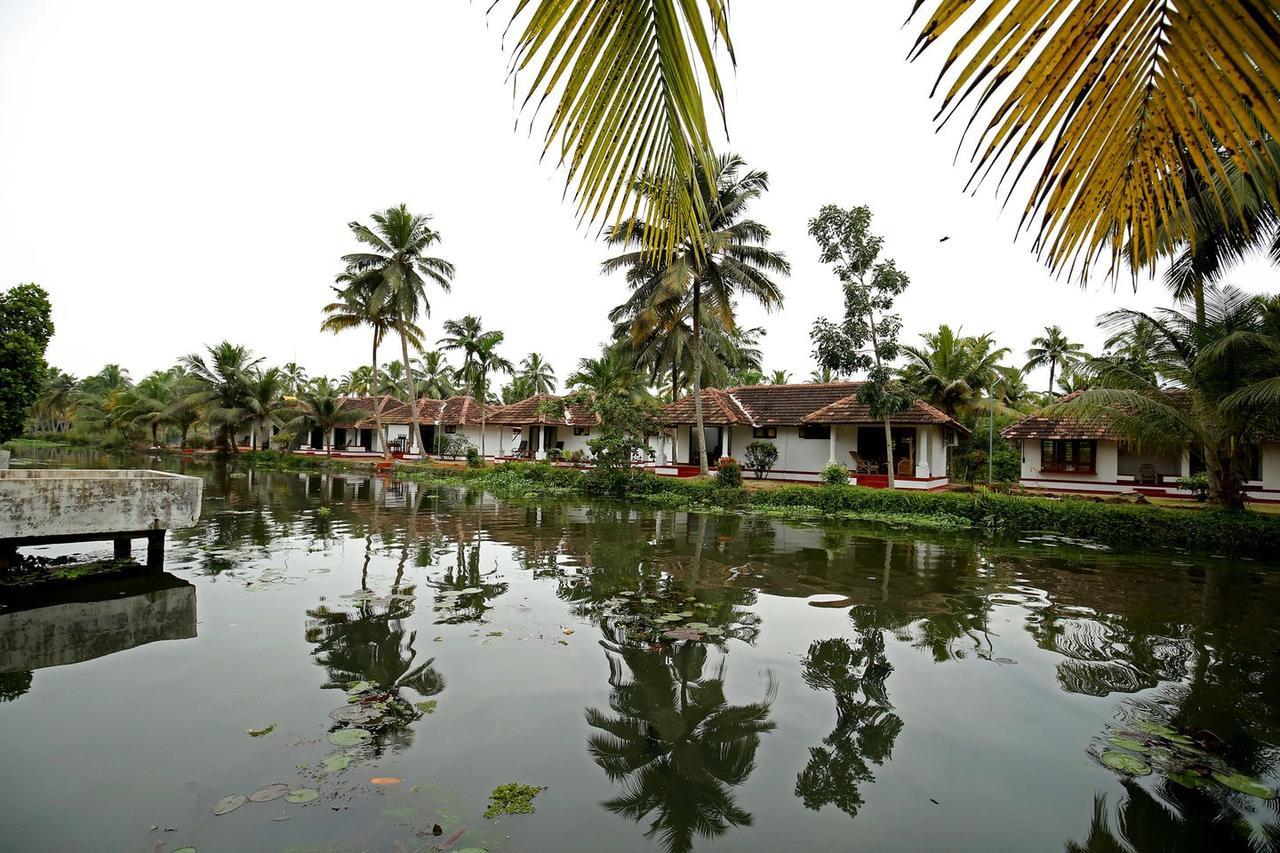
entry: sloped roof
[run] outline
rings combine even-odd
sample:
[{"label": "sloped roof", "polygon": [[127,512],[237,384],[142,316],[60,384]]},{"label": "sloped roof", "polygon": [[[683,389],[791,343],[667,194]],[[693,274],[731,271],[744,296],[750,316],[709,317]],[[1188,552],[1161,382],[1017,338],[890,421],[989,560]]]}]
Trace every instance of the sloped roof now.
[{"label": "sloped roof", "polygon": [[[864,424],[879,423],[878,419],[872,416],[869,407],[859,402],[856,393],[840,399],[805,417],[804,424]],[[969,430],[954,418],[925,401],[915,400],[908,408],[891,416],[889,423],[899,425],[938,425],[947,426],[967,434]]]},{"label": "sloped roof", "polygon": [[377,396],[355,396],[343,397],[339,399],[339,409],[364,411],[370,413],[370,417],[364,418],[356,422],[353,426],[358,429],[367,429],[374,428],[377,424],[372,414],[377,413],[382,415],[385,420],[389,413],[393,413],[404,406],[400,401],[389,395]]},{"label": "sloped roof", "polygon": [[[1122,440],[1123,436],[1116,430],[1106,418],[1086,419],[1068,416],[1051,416],[1038,412],[1027,416],[1000,431],[1001,437],[1007,439],[1073,439],[1096,440]],[[1190,399],[1185,391],[1178,389],[1170,389],[1162,392],[1171,404],[1190,407]],[[1059,398],[1055,403],[1067,402],[1080,396],[1081,392],[1076,391]]]},{"label": "sloped roof", "polygon": [[586,405],[570,405],[565,408],[565,417],[550,417],[540,410],[544,403],[565,400],[564,396],[543,394],[533,396],[512,404],[491,409],[488,418],[488,423],[514,426],[537,425],[583,426],[596,425],[600,419]]},{"label": "sloped roof", "polygon": [[[804,424],[871,424],[879,422],[855,398],[861,382],[832,382],[782,385],[764,385],[742,386],[726,389],[704,389],[702,393],[704,423],[712,425],[797,426]],[[911,408],[892,417],[890,422],[902,425],[939,424],[962,430],[966,429],[951,417],[922,401],[917,401]],[[665,407],[664,416],[671,424],[691,424],[695,422],[694,397],[689,395]]]},{"label": "sloped roof", "polygon": [[[481,425],[483,405],[470,396],[456,396],[443,400],[421,397],[417,402],[417,417],[420,424],[442,423],[448,425]],[[409,405],[389,396],[377,398],[343,398],[343,404],[353,400],[349,408],[360,408],[373,411],[372,400],[381,400],[382,409],[379,413],[384,424],[405,425],[412,423],[411,413]],[[372,417],[355,424],[359,428],[373,428],[376,422]]]}]

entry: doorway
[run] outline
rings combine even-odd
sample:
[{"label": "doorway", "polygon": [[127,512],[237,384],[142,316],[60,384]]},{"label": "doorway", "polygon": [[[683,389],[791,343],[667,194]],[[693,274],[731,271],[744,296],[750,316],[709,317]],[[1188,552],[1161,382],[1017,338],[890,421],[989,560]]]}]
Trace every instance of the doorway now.
[{"label": "doorway", "polygon": [[[704,439],[707,452],[707,460],[710,467],[715,467],[723,453],[723,428],[718,426],[706,426],[704,430]],[[695,444],[696,427],[690,427],[688,431],[687,465],[700,465]]]}]

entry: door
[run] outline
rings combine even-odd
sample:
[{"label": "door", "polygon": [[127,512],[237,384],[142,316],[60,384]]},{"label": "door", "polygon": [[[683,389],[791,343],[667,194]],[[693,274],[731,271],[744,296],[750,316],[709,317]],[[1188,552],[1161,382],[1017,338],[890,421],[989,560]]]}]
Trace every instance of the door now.
[{"label": "door", "polygon": [[[709,466],[714,467],[723,453],[722,435],[723,436],[722,428],[717,426],[709,426],[704,428],[705,443]],[[695,443],[696,427],[690,427],[688,434],[688,459],[687,464],[694,465],[700,464]]]},{"label": "door", "polygon": [[424,453],[436,453],[438,450],[436,442],[436,424],[419,424],[420,436],[420,445]]},{"label": "door", "polygon": [[359,444],[366,450],[373,450],[373,429],[359,429]]},{"label": "door", "polygon": [[309,442],[309,446],[314,449],[323,449],[324,439],[322,429],[314,428],[310,431]]},{"label": "door", "polygon": [[344,449],[347,442],[347,432],[346,428],[335,428],[334,433],[334,449]]}]

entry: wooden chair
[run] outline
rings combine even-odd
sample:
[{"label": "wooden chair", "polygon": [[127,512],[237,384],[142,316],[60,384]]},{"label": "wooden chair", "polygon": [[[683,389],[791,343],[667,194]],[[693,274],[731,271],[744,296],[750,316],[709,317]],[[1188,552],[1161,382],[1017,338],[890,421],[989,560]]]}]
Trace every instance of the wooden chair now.
[{"label": "wooden chair", "polygon": [[857,451],[851,450],[849,452],[852,461],[854,474],[874,474],[878,473],[876,464],[869,462],[859,455]]},{"label": "wooden chair", "polygon": [[1135,480],[1136,484],[1141,485],[1159,485],[1159,475],[1154,465],[1150,463],[1143,463],[1139,467]]},{"label": "wooden chair", "polygon": [[509,456],[513,458],[526,458],[528,454],[528,440],[521,440],[517,447],[510,451]]},{"label": "wooden chair", "polygon": [[914,475],[914,467],[912,461],[908,458],[904,458],[898,461],[896,468],[896,475],[902,477],[909,477]]}]

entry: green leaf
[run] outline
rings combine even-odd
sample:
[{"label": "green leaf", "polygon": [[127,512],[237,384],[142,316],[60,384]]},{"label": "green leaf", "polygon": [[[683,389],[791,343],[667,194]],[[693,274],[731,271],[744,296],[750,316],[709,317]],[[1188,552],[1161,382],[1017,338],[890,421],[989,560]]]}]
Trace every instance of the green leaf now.
[{"label": "green leaf", "polygon": [[290,792],[287,797],[287,802],[295,804],[305,804],[313,801],[319,798],[319,792],[313,789],[301,788]]},{"label": "green leaf", "polygon": [[247,797],[242,794],[231,794],[220,799],[213,805],[213,814],[217,816],[224,815],[239,808],[247,801]]},{"label": "green leaf", "polygon": [[1100,758],[1105,765],[1128,775],[1137,776],[1144,776],[1150,774],[1151,768],[1144,762],[1128,753],[1109,751],[1103,753]]},{"label": "green leaf", "polygon": [[1213,772],[1213,778],[1227,787],[1245,794],[1267,800],[1274,799],[1277,791],[1266,786],[1257,780],[1240,773],[1225,773]]},{"label": "green leaf", "polygon": [[353,729],[344,729],[330,733],[328,739],[333,745],[347,747],[359,745],[372,736],[369,731],[363,729],[355,728]]}]

